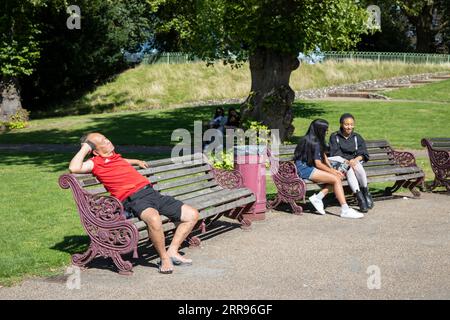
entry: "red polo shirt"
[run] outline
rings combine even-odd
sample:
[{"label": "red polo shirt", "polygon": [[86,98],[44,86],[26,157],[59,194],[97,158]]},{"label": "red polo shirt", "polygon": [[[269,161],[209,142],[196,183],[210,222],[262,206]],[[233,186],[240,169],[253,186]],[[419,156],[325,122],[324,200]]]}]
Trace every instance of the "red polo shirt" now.
[{"label": "red polo shirt", "polygon": [[118,154],[114,153],[112,156],[108,157],[95,156],[91,158],[94,164],[92,172],[105,187],[110,194],[122,201],[132,194],[141,189],[146,185],[151,184],[148,179],[140,174],[126,161]]}]

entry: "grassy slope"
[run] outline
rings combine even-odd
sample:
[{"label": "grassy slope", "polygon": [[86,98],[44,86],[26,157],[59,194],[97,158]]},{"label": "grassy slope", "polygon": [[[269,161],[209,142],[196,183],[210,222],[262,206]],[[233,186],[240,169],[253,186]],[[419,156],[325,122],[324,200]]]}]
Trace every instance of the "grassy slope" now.
[{"label": "grassy slope", "polygon": [[[166,64],[150,65],[142,65],[118,75],[114,80],[98,88],[74,103],[55,108],[54,112],[61,115],[95,113],[129,110],[139,110],[155,108],[163,108],[201,101],[246,97],[250,90],[251,79],[248,64],[244,64],[241,68],[232,69],[219,63],[211,67],[207,67],[204,63],[170,65]],[[303,65],[292,73],[290,84],[294,90],[298,90],[352,83],[373,79],[380,79],[410,74],[444,71],[450,72],[450,65],[419,64],[415,65],[396,62],[383,62],[385,63],[348,61],[341,63],[328,61],[322,64],[310,65]]]},{"label": "grassy slope", "polygon": [[422,101],[443,102],[450,103],[450,80],[446,80],[441,82],[430,84],[415,88],[405,88],[384,93],[385,95],[394,99],[415,100]]}]

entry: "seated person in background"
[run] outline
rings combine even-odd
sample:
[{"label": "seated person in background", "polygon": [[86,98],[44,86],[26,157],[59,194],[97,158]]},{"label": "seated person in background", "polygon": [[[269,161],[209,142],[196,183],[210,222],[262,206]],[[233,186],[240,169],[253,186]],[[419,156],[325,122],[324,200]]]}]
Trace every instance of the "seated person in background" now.
[{"label": "seated person in background", "polygon": [[[159,272],[166,274],[172,273],[174,265],[192,265],[192,260],[185,258],[179,254],[178,250],[182,243],[191,232],[198,220],[199,214],[196,209],[170,196],[161,195],[157,190],[153,189],[152,185],[148,179],[140,174],[132,165],[137,165],[142,168],[148,168],[148,163],[139,160],[122,158],[120,154],[114,152],[115,147],[106,137],[99,133],[90,133],[81,137],[81,148],[71,161],[69,167],[70,173],[92,173],[103,184],[110,194],[121,201],[125,210],[133,213],[147,224],[150,238],[160,258]],[[165,238],[160,213],[179,223],[171,243],[167,251],[165,245]],[[83,161],[91,152],[94,156]]]},{"label": "seated person in background", "polygon": [[228,112],[228,117],[226,117],[225,128],[226,129],[234,129],[239,127],[240,125],[240,115],[236,110],[235,108],[231,107]]},{"label": "seated person in background", "polygon": [[226,120],[224,110],[222,107],[217,107],[213,118],[209,123],[209,128],[212,129],[212,128],[221,130],[222,132],[224,123]]}]

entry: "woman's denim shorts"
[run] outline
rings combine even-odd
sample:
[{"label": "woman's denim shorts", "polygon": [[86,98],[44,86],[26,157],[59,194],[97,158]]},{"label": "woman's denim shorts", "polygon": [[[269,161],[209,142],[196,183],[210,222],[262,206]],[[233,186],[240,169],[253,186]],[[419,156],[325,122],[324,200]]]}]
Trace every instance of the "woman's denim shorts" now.
[{"label": "woman's denim shorts", "polygon": [[303,179],[308,179],[309,181],[312,174],[316,169],[315,167],[309,166],[308,165],[308,164],[302,161],[298,160],[295,162],[296,166],[298,175]]}]

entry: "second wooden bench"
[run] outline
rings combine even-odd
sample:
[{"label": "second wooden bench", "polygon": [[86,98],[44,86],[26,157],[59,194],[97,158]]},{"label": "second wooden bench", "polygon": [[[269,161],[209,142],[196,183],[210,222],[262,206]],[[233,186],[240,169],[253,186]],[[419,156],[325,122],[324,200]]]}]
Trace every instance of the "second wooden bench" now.
[{"label": "second wooden bench", "polygon": [[[367,173],[368,183],[381,182],[394,182],[394,186],[385,188],[385,194],[390,195],[402,187],[407,188],[413,193],[414,197],[419,197],[420,193],[416,187],[423,182],[425,175],[421,168],[417,166],[414,155],[408,152],[395,151],[387,140],[376,140],[372,141],[366,141],[366,145],[371,159],[363,165]],[[298,176],[296,167],[293,160],[296,145],[281,145],[278,154],[273,154],[269,149],[269,157],[271,164],[271,176],[277,190],[277,194],[274,200],[268,201],[268,209],[274,208],[283,202],[290,204],[294,214],[302,214],[303,210],[296,202],[301,201],[305,202],[306,191],[320,189],[320,186],[309,180],[303,180]],[[345,179],[342,184],[347,187],[348,183]]]}]

